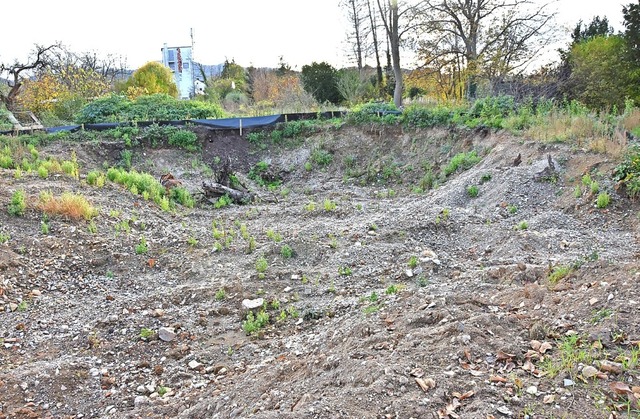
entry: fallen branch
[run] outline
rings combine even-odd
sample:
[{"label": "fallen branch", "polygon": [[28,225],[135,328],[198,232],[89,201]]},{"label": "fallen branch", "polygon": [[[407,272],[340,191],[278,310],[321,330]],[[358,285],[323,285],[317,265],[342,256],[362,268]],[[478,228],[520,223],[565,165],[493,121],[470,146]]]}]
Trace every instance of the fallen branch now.
[{"label": "fallen branch", "polygon": [[246,204],[254,201],[255,197],[253,194],[233,189],[216,182],[203,182],[202,186],[205,198],[212,200],[216,200],[226,194],[235,204]]}]

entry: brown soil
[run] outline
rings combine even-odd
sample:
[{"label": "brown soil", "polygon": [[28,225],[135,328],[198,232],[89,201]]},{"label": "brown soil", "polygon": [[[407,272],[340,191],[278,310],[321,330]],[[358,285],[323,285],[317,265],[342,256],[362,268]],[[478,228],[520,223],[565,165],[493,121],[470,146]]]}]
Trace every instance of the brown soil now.
[{"label": "brown soil", "polygon": [[[0,170],[0,234],[11,236],[0,249],[0,418],[72,417],[293,418],[584,418],[639,417],[633,391],[640,392],[638,205],[617,192],[609,178],[616,159],[561,144],[541,144],[499,133],[446,130],[404,131],[400,127],[327,127],[311,136],[279,146],[256,147],[239,135],[195,128],[204,146],[201,155],[170,149],[134,149],[134,167],[158,177],[169,170],[196,196],[217,165],[228,156],[240,176],[259,197],[255,204],[217,209],[205,202],[169,213],[112,183],[96,189],[82,180],[89,170],[117,164],[122,148],[117,144],[51,143],[40,153],[67,159],[74,149],[81,164],[81,180],[55,174],[44,180],[32,173],[15,180],[13,171]],[[48,235],[41,232],[42,213],[34,206],[41,191],[81,193],[100,210],[96,234],[89,233],[86,222],[51,217]],[[427,162],[436,170],[444,168],[455,154],[474,149],[483,159],[469,170],[453,173],[436,188],[423,193],[415,191]],[[242,300],[264,298],[270,318],[267,326],[250,336],[241,329],[246,315]],[[245,179],[250,166],[264,159],[283,177],[283,186],[274,192],[261,188]],[[586,191],[577,199],[573,192],[587,169],[613,200],[605,210],[595,207],[596,196]],[[6,209],[14,190],[25,190],[30,205],[23,217],[10,216]],[[313,161],[318,149],[334,156],[326,167]],[[560,267],[571,267],[566,276],[552,284],[549,274]],[[263,256],[269,265],[261,279],[255,264]],[[558,176],[543,176],[551,155]],[[137,255],[135,248],[144,236],[149,252]],[[467,186],[478,185],[479,197],[469,197]],[[294,250],[293,258],[282,256],[284,244]],[[118,227],[128,220],[129,233]]]}]

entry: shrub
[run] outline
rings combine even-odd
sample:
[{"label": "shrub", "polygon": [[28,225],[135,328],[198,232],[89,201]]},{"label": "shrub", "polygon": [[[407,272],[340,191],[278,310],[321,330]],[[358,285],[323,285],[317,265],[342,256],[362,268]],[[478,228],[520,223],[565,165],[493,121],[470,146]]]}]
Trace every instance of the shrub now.
[{"label": "shrub", "polygon": [[404,124],[411,127],[426,128],[437,126],[446,126],[451,124],[453,120],[454,111],[448,107],[440,106],[430,108],[414,105],[405,110],[402,120]]},{"label": "shrub", "polygon": [[16,190],[12,195],[10,203],[8,207],[8,213],[11,215],[20,216],[24,215],[26,207],[26,199],[24,191],[20,190]]},{"label": "shrub", "polygon": [[191,195],[185,188],[181,187],[178,187],[171,189],[170,194],[171,199],[176,202],[188,208],[193,208],[195,205],[195,200]]},{"label": "shrub", "polygon": [[479,194],[479,189],[477,185],[469,185],[466,189],[467,195],[472,198],[474,198],[478,196]]},{"label": "shrub", "polygon": [[198,151],[200,145],[196,134],[190,131],[186,130],[178,130],[173,133],[169,135],[168,140],[169,144],[182,148],[186,149],[188,151]]},{"label": "shrub", "polygon": [[333,155],[328,151],[321,149],[314,149],[310,157],[313,162],[322,167],[327,166],[332,163],[333,159]]},{"label": "shrub", "polygon": [[105,178],[105,174],[97,170],[93,170],[88,173],[86,178],[87,184],[88,184],[92,186],[100,187],[104,186]]},{"label": "shrub", "polygon": [[256,266],[256,271],[261,274],[265,273],[268,267],[268,262],[264,256],[260,256],[256,261],[255,268]]},{"label": "shrub", "polygon": [[455,155],[444,169],[444,174],[448,176],[455,172],[459,169],[466,170],[472,167],[476,164],[481,161],[481,157],[478,156],[475,150],[465,153],[463,152]]},{"label": "shrub", "polygon": [[100,98],[90,103],[83,108],[75,122],[83,124],[107,122],[159,121],[194,119],[219,118],[225,116],[222,108],[217,104],[199,101],[182,101],[165,94],[156,94],[138,97],[134,100],[127,99],[125,96],[115,95]]},{"label": "shrub", "polygon": [[548,277],[549,282],[553,285],[557,284],[561,280],[568,276],[573,270],[571,266],[565,265],[567,266],[556,266],[550,273]]},{"label": "shrub", "polygon": [[233,201],[232,200],[229,196],[225,194],[216,200],[214,207],[217,209],[225,207],[231,205]]},{"label": "shrub", "polygon": [[268,325],[269,323],[269,314],[262,310],[255,316],[252,311],[248,313],[246,319],[242,324],[242,328],[245,332],[248,335],[253,333]]},{"label": "shrub", "polygon": [[55,197],[50,193],[41,194],[39,205],[39,207],[46,215],[56,215],[65,216],[74,219],[81,219],[90,220],[99,213],[87,200],[84,196],[68,192],[64,192],[61,196]]},{"label": "shrub", "polygon": [[283,258],[288,259],[294,256],[294,252],[292,248],[288,245],[287,246],[286,244],[281,247],[281,252],[280,252]]},{"label": "shrub", "polygon": [[610,203],[610,197],[608,193],[604,192],[603,192],[598,195],[597,200],[597,207],[602,209],[607,207]]},{"label": "shrub", "polygon": [[[370,102],[364,104],[355,106],[347,115],[347,121],[351,123],[358,124],[374,122],[381,123],[395,123],[401,114],[401,113],[393,103],[384,103]],[[385,120],[385,116],[390,116],[390,118]]]},{"label": "shrub", "polygon": [[135,250],[136,254],[144,254],[148,252],[148,245],[146,239],[143,237],[141,237],[139,243],[136,245]]},{"label": "shrub", "polygon": [[634,145],[627,150],[623,162],[617,166],[614,170],[613,178],[625,186],[628,194],[631,199],[635,199],[640,193],[640,146]]}]

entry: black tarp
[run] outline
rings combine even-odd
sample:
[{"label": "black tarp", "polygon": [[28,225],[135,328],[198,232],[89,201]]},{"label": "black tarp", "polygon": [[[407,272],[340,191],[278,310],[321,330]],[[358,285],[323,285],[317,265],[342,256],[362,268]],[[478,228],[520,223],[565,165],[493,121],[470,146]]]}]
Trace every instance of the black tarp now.
[{"label": "black tarp", "polygon": [[68,126],[62,126],[47,128],[44,130],[48,133],[67,132],[75,132],[81,129],[83,127],[80,125],[72,125]]},{"label": "black tarp", "polygon": [[[181,126],[191,124],[201,125],[222,130],[238,130],[242,126],[243,129],[256,128],[273,125],[277,123],[305,120],[337,118],[345,116],[347,112],[341,111],[327,111],[329,112],[311,113],[302,113],[280,114],[266,116],[234,118],[214,119],[179,120],[175,121],[146,121],[136,122],[135,125],[139,127],[147,127],[154,124],[163,125]],[[74,125],[46,128],[46,133],[69,132],[74,132],[81,129],[88,130],[102,131],[117,128],[123,126],[133,126],[135,123],[127,122],[119,123],[99,123],[80,125]],[[14,131],[3,131],[0,135],[11,135]]]},{"label": "black tarp", "polygon": [[191,120],[192,123],[220,129],[239,129],[241,125],[244,128],[253,128],[272,125],[280,121],[283,115],[273,115],[269,116],[240,118],[212,119],[201,119]]}]

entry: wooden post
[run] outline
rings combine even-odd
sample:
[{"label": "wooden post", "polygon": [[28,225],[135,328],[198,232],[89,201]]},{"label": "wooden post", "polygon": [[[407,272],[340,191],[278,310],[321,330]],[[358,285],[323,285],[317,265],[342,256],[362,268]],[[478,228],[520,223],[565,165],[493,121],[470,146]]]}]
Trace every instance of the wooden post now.
[{"label": "wooden post", "polygon": [[288,115],[287,114],[283,115],[285,116],[285,123],[289,122],[288,121]]},{"label": "wooden post", "polygon": [[242,135],[242,120],[240,117],[239,122],[239,131],[241,137]]}]

